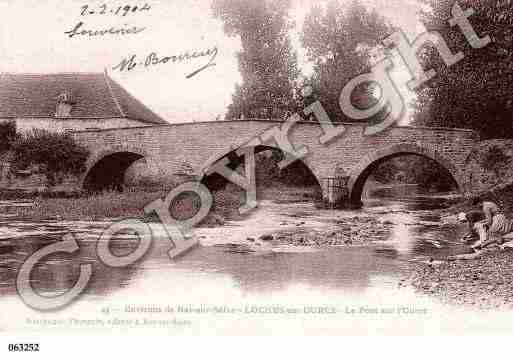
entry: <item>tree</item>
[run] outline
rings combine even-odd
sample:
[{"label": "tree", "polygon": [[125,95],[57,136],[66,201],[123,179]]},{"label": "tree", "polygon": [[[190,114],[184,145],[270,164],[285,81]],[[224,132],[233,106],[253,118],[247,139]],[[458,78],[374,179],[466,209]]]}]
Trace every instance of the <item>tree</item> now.
[{"label": "tree", "polygon": [[[316,96],[323,104],[328,114],[333,121],[353,121],[345,117],[340,108],[339,103],[340,94],[345,85],[354,77],[370,70],[372,52],[378,50],[380,42],[389,34],[391,29],[383,17],[374,10],[369,10],[357,0],[353,0],[348,6],[336,0],[331,0],[324,9],[320,6],[313,7],[305,20],[301,40],[307,51],[307,57],[314,65],[314,72],[310,82]],[[373,99],[374,87],[369,85],[357,89],[354,100],[355,104],[360,103],[365,109]]]},{"label": "tree", "polygon": [[293,24],[288,15],[291,0],[214,0],[212,7],[215,17],[223,20],[225,33],[230,36],[240,36],[242,49],[238,54],[239,71],[242,77],[242,83],[236,86],[226,117],[227,119],[242,118],[283,118],[287,112],[293,112],[296,108],[294,92],[295,82],[299,74],[296,55],[292,48],[288,32]]},{"label": "tree", "polygon": [[422,156],[410,156],[406,158],[404,167],[409,178],[409,182],[418,184],[422,188],[440,191],[447,191],[456,188],[457,184],[448,170],[435,161]]},{"label": "tree", "polygon": [[451,190],[456,185],[449,171],[435,161],[423,156],[415,155],[407,155],[389,159],[382,163],[373,171],[372,175],[375,180],[381,183],[393,183],[397,182],[397,174],[404,174],[401,182],[405,183],[416,184],[425,189],[443,191]]},{"label": "tree", "polygon": [[89,154],[88,150],[77,144],[69,134],[59,133],[54,133],[39,129],[35,129],[27,133],[18,136],[12,145],[13,157],[13,164],[16,169],[26,169],[32,166],[37,166],[41,172],[45,175],[48,181],[49,185],[55,185],[61,175],[80,175],[85,169],[85,164]]},{"label": "tree", "polygon": [[318,184],[316,178],[308,167],[300,160],[295,161],[285,168],[280,169],[279,164],[284,158],[283,152],[279,150],[274,149],[259,153],[256,156],[256,179],[257,185],[269,185],[278,182],[290,186],[313,186]]},{"label": "tree", "polygon": [[511,94],[513,90],[513,68],[511,64],[513,53],[513,8],[510,0],[457,0],[462,9],[474,8],[475,14],[468,18],[479,37],[491,36],[492,43],[480,49],[473,49],[458,27],[451,27],[448,21],[452,17],[451,10],[456,0],[422,0],[431,10],[424,11],[421,16],[428,30],[434,30],[440,32],[453,52],[464,51],[465,58],[449,68],[442,63],[437,53],[432,49],[424,53],[423,60],[426,69],[434,68],[438,72],[437,76],[418,90],[415,121],[419,125],[467,128],[477,130],[484,139],[493,138],[513,137],[512,119],[513,115]]}]

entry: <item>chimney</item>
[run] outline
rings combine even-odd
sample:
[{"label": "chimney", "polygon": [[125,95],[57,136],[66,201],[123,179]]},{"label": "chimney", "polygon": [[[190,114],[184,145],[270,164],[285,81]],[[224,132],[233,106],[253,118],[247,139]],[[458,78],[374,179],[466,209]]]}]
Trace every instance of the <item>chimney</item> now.
[{"label": "chimney", "polygon": [[57,97],[57,101],[55,117],[65,118],[66,117],[70,117],[72,108],[72,106],[74,103],[70,92],[63,92]]}]

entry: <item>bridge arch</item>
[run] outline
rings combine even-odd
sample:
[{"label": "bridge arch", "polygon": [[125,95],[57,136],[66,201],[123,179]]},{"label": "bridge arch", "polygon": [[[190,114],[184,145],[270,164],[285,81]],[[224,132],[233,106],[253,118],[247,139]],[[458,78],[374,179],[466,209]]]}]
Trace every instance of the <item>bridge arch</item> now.
[{"label": "bridge arch", "polygon": [[[198,171],[198,180],[203,181],[208,177],[207,173],[213,165],[225,158],[229,158],[231,163],[237,165],[244,163],[243,157],[237,155],[237,151],[245,147],[243,144],[238,147],[234,145],[230,145],[214,153],[201,167]],[[297,161],[307,168],[309,173],[314,177],[320,190],[321,188],[321,177],[316,167],[311,164],[312,163],[305,158],[299,158]],[[271,151],[279,151],[285,155],[285,152],[277,146],[267,145],[258,145],[256,146],[249,146],[254,148],[255,154],[270,150]]]},{"label": "bridge arch", "polygon": [[357,165],[352,170],[349,176],[348,187],[351,204],[359,206],[362,204],[361,198],[365,183],[370,174],[382,163],[395,157],[407,155],[418,155],[433,160],[446,170],[451,176],[460,193],[463,189],[463,176],[456,166],[449,160],[434,150],[426,147],[422,147],[414,144],[398,144],[381,149],[375,151],[363,157]]},{"label": "bridge arch", "polygon": [[106,189],[121,189],[127,169],[135,162],[144,158],[148,161],[151,167],[153,164],[149,155],[144,149],[134,146],[112,146],[107,148],[103,148],[90,155],[86,164],[86,170],[80,181],[82,190],[98,191]]}]

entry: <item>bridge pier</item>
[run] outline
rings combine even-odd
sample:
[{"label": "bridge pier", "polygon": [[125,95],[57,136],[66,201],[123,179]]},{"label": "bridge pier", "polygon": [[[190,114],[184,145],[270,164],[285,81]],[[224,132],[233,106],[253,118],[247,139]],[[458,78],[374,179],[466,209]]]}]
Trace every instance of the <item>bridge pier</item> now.
[{"label": "bridge pier", "polygon": [[322,179],[321,188],[322,186],[323,202],[323,207],[331,209],[347,208],[351,206],[351,202],[349,190],[348,185],[349,177],[331,177]]}]

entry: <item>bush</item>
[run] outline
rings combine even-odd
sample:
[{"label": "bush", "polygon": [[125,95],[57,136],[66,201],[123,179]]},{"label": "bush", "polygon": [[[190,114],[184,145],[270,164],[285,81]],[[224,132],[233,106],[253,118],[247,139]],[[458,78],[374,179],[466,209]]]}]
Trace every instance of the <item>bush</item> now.
[{"label": "bush", "polygon": [[14,121],[9,121],[5,122],[0,122],[0,154],[7,151],[11,148],[12,143],[15,139],[16,135],[16,125]]},{"label": "bush", "polygon": [[505,154],[501,147],[495,145],[490,147],[486,153],[482,157],[480,161],[481,166],[485,169],[494,172],[498,177],[500,169],[504,167],[511,159],[510,157]]},{"label": "bush", "polygon": [[24,134],[17,136],[16,140],[12,143],[13,163],[15,169],[22,170],[32,167],[37,167],[40,173],[45,175],[50,185],[55,185],[61,175],[78,175],[84,172],[86,161],[89,155],[89,151],[83,147],[78,145],[75,141],[69,134],[57,133],[53,133],[43,130],[36,129]]}]

